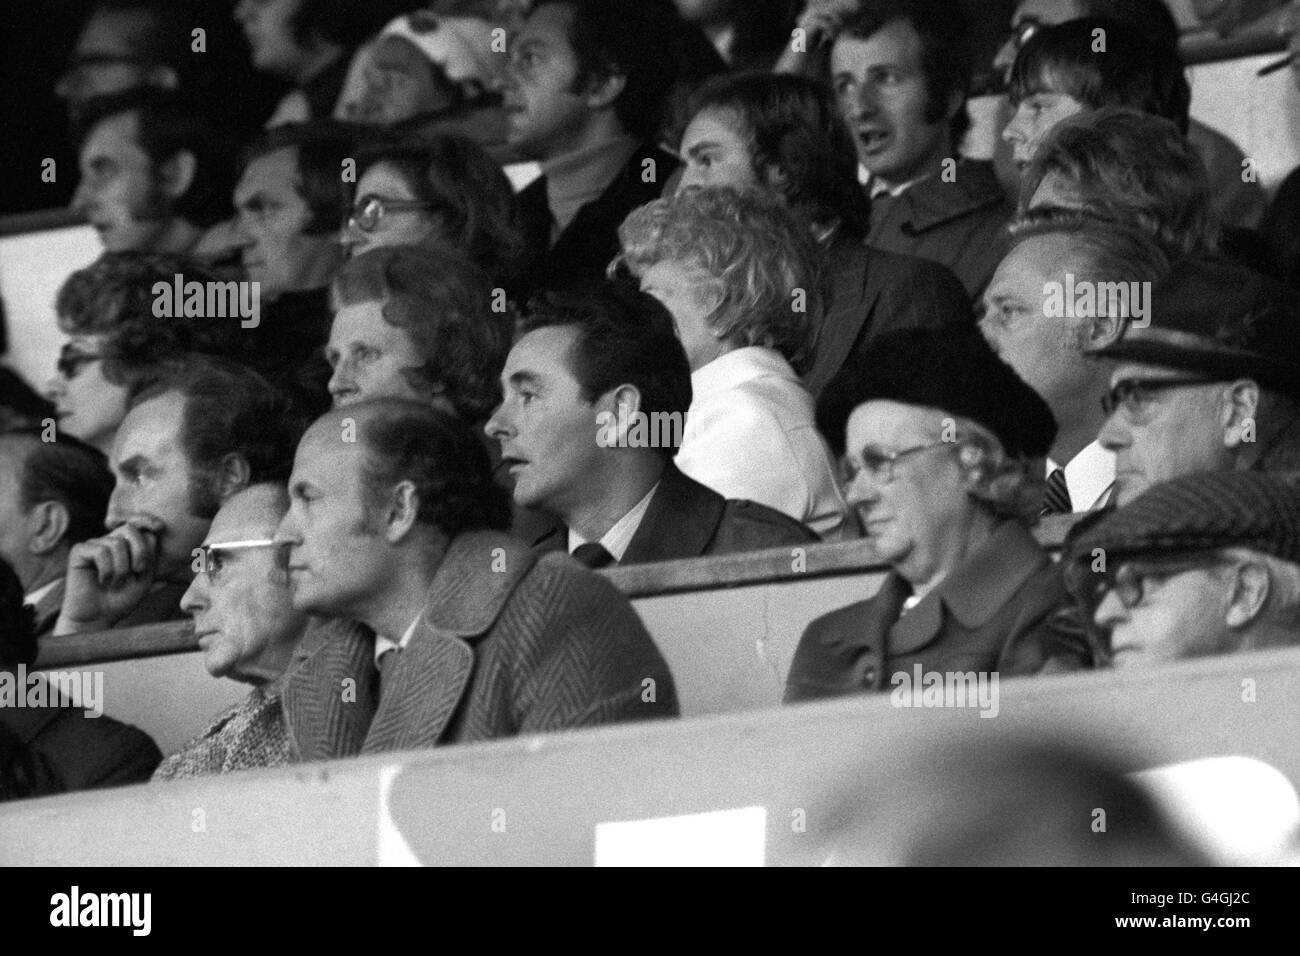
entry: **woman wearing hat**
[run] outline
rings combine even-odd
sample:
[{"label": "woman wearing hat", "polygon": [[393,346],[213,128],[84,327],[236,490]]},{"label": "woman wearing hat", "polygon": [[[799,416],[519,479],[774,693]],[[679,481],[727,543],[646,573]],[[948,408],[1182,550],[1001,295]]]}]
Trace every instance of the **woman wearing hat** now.
[{"label": "woman wearing hat", "polygon": [[914,679],[916,666],[928,673],[1033,673],[1055,656],[1068,666],[1080,666],[1089,658],[1083,644],[1049,624],[1049,617],[1068,600],[1056,567],[1029,530],[1043,503],[1043,462],[1057,430],[1047,405],[975,334],[908,329],[879,337],[868,363],[852,363],[829,384],[818,405],[818,426],[842,461],[843,490],[882,562],[892,568],[875,595],[814,620],[803,634],[786,683],[787,703],[886,688]]}]

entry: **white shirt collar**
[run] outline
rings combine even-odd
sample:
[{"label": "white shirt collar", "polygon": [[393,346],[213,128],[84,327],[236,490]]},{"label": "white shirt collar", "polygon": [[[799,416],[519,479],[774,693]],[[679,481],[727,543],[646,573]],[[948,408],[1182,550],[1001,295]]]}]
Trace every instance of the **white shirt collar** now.
[{"label": "white shirt collar", "polygon": [[887,194],[892,198],[896,198],[918,182],[928,178],[930,174],[925,174],[904,182],[895,186],[890,186],[880,179],[872,175],[866,167],[859,165],[859,182],[867,188],[870,198],[875,198],[883,194]]},{"label": "white shirt collar", "polygon": [[764,375],[775,375],[798,382],[798,378],[784,357],[774,349],[758,346],[746,346],[726,353],[691,373],[693,402],[708,398],[714,394],[729,391],[746,382]]},{"label": "white shirt collar", "polygon": [[376,635],[375,644],[375,662],[377,667],[381,656],[389,650],[404,649],[409,643],[418,625],[422,615],[413,620],[404,633],[399,642],[394,642],[387,638]]},{"label": "white shirt collar", "polygon": [[53,590],[63,579],[57,578],[31,592],[25,595],[24,600],[24,604],[29,604],[34,606],[38,604],[40,600]]},{"label": "white shirt collar", "polygon": [[[616,562],[621,561],[647,511],[653,496],[659,485],[658,480],[635,506],[631,509],[609,529],[599,542],[613,557]],[[578,547],[589,542],[571,528],[568,531],[568,550],[570,554]]]},{"label": "white shirt collar", "polygon": [[[1064,467],[1065,477],[1073,511],[1077,513],[1096,510],[1106,504],[1113,489],[1115,478],[1115,455],[1095,440],[1079,452]],[[1048,458],[1046,465],[1046,474],[1050,475],[1059,465]]]}]

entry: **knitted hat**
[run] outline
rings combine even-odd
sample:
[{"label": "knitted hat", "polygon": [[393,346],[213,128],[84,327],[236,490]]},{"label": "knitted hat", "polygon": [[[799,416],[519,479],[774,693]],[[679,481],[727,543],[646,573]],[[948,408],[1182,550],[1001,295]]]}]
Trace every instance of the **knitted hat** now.
[{"label": "knitted hat", "polygon": [[449,80],[458,85],[476,85],[484,89],[491,89],[504,62],[504,56],[492,52],[492,25],[486,21],[474,18],[437,16],[430,12],[422,10],[398,17],[385,26],[379,36],[380,40],[389,36],[399,37],[414,45],[423,55],[442,70]]},{"label": "knitted hat", "polygon": [[1300,293],[1247,267],[1223,260],[1188,257],[1176,263],[1171,272],[1151,289],[1148,321],[1128,324],[1116,340],[1095,350],[1106,357],[1196,372],[1226,381],[1245,376],[1276,390],[1300,397]]},{"label": "knitted hat", "polygon": [[1071,552],[1076,560],[1085,560],[1097,549],[1102,549],[1108,557],[1160,553],[1169,555],[1228,547],[1245,547],[1300,565],[1300,478],[1278,473],[1233,471],[1192,474],[1155,485],[1130,503],[1105,517],[1076,540]]},{"label": "knitted hat", "polygon": [[906,329],[883,334],[870,343],[865,354],[852,357],[823,391],[817,407],[817,425],[836,455],[844,453],[846,425],[855,408],[870,400],[885,400],[933,408],[977,422],[995,435],[1009,456],[1045,458],[1056,436],[1056,424],[1048,405],[1013,370],[996,355],[978,331],[945,329]]}]

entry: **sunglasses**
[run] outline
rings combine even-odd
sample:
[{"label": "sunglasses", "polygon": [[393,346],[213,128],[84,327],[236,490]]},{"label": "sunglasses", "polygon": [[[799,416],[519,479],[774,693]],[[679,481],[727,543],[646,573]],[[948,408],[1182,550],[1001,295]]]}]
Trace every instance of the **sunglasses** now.
[{"label": "sunglasses", "polygon": [[1141,424],[1149,414],[1151,405],[1157,394],[1173,389],[1215,383],[1216,379],[1204,377],[1174,379],[1128,378],[1117,382],[1101,400],[1102,410],[1109,417],[1118,409],[1122,409],[1126,418],[1133,424]]},{"label": "sunglasses", "polygon": [[56,369],[62,377],[69,380],[75,378],[83,367],[93,362],[102,360],[108,357],[105,353],[95,353],[79,352],[70,346],[66,345],[61,349],[59,357],[56,362]]},{"label": "sunglasses", "polygon": [[392,212],[411,211],[431,208],[435,204],[427,201],[388,199],[371,194],[361,198],[355,203],[347,221],[347,226],[354,225],[363,232],[370,232],[376,229],[385,216]]},{"label": "sunglasses", "polygon": [[280,548],[280,553],[276,555],[276,566],[282,569],[287,567],[288,544],[270,539],[251,539],[237,541],[206,544],[197,549],[201,564],[194,569],[196,573],[203,573],[210,583],[215,581],[225,566],[227,556],[235,552],[269,548]]}]

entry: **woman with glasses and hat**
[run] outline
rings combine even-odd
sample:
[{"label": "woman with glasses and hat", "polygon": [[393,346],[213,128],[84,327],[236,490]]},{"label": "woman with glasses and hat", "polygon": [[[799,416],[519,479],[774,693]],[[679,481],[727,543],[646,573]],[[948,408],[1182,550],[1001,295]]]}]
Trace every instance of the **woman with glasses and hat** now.
[{"label": "woman with glasses and hat", "polygon": [[878,339],[870,364],[850,365],[829,384],[818,405],[818,426],[841,460],[844,492],[881,562],[891,569],[875,595],[814,620],[802,636],[787,679],[785,700],[792,702],[891,688],[919,666],[924,673],[997,673],[1008,676],[1037,672],[1052,660],[1065,667],[1084,666],[1091,657],[1080,639],[1057,630],[1050,619],[1069,599],[1054,563],[1029,531],[1043,502],[1043,462],[1057,429],[1045,402],[993,353],[980,334],[915,330],[893,332]]}]

